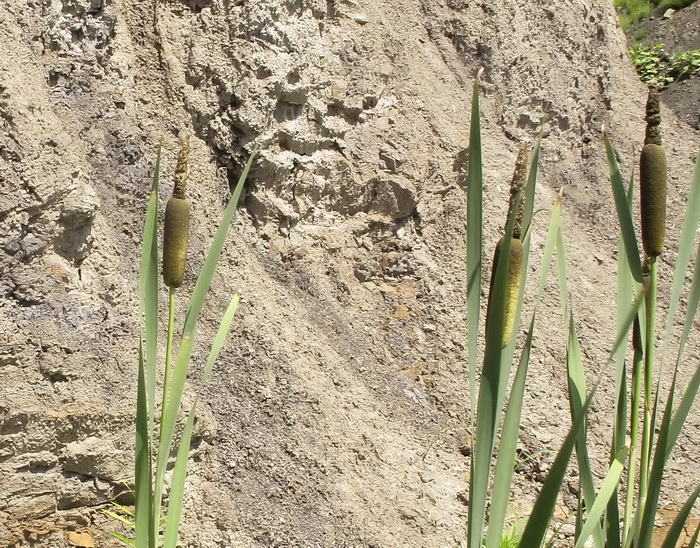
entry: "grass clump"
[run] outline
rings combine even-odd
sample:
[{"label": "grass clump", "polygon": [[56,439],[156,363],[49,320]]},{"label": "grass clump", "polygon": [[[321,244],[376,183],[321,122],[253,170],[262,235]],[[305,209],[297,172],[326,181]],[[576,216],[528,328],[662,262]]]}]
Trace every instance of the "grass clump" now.
[{"label": "grass clump", "polygon": [[[604,138],[620,233],[618,249],[618,293],[616,307],[616,332],[606,366],[614,366],[615,407],[608,459],[594,467],[588,443],[588,412],[598,384],[589,389],[584,356],[576,326],[567,279],[566,252],[560,222],[562,201],[560,195],[552,206],[531,317],[524,327],[524,339],[516,354],[516,336],[506,337],[509,277],[509,261],[494,262],[489,292],[485,336],[478,340],[483,246],[482,211],[483,188],[478,77],[473,91],[467,186],[467,330],[470,383],[470,414],[473,431],[469,479],[468,546],[490,548],[507,546],[542,547],[552,534],[550,525],[571,457],[576,454],[579,500],[573,548],[651,548],[662,482],[669,458],[700,387],[700,363],[692,365],[691,379],[678,397],[678,371],[700,302],[700,246],[694,250],[696,233],[700,227],[700,153],[690,187],[687,208],[679,241],[664,337],[664,352],[656,351],[657,258],[664,248],[666,170],[659,129],[658,90],[650,91],[647,107],[647,133],[641,159],[642,242],[637,239],[633,220],[634,184],[624,185],[610,138]],[[506,511],[510,498],[530,355],[542,295],[555,254],[566,335],[566,370],[571,426],[543,484],[529,516],[515,537],[505,529]],[[531,226],[540,144],[539,138],[529,153],[529,172],[523,189],[516,191],[523,203],[523,215],[511,206],[499,253],[508,255],[515,240],[522,244],[522,276],[514,305],[513,334],[518,333],[528,271]],[[664,354],[679,311],[688,264],[693,264],[678,352],[670,381],[662,375]],[[675,547],[700,491],[700,485],[692,492],[663,541],[663,548]],[[592,471],[602,465],[606,469],[602,477],[596,477]]]}]

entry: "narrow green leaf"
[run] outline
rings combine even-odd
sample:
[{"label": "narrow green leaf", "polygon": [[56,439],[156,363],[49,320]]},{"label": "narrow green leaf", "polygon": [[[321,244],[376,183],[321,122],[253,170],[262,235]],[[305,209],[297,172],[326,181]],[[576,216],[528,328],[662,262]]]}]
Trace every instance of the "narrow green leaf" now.
[{"label": "narrow green leaf", "polygon": [[479,330],[482,275],[483,220],[482,218],[483,186],[481,145],[479,96],[479,75],[477,75],[473,87],[468,160],[467,191],[467,219],[466,223],[467,237],[467,320],[470,402],[470,423],[473,429],[475,422],[476,383],[477,371]]},{"label": "narrow green leaf", "polygon": [[[634,544],[635,548],[650,548],[654,529],[654,525],[658,502],[665,465],[676,439],[670,439],[670,429],[674,403],[674,395],[677,379],[676,372],[674,374],[668,397],[655,448],[654,457],[649,479],[646,498],[640,501],[638,512],[636,519],[639,527],[638,541]],[[700,377],[700,366],[695,376]]]},{"label": "narrow green leaf", "polygon": [[256,152],[255,150],[248,160],[230,198],[227,206],[223,214],[217,231],[212,241],[212,245],[203,265],[193,291],[182,334],[194,334],[197,321],[207,294],[227,236],[230,225],[235,215],[237,206],[247,177],[253,162]]},{"label": "narrow green leaf", "polygon": [[608,136],[604,137],[612,186],[621,233],[624,241],[631,273],[633,278],[637,284],[641,285],[643,281],[641,260],[640,259],[639,248],[634,229],[634,225],[629,207],[628,206],[624,185],[617,163],[614,150]]},{"label": "narrow green leaf", "polygon": [[697,546],[698,540],[700,536],[700,523],[699,521],[697,528],[696,526],[695,532],[690,542],[689,543],[688,548],[694,548]]},{"label": "narrow green leaf", "polygon": [[539,303],[543,294],[554,253],[560,233],[561,203],[561,195],[558,195],[553,205],[548,231],[543,252],[542,267],[536,295],[536,303]]},{"label": "narrow green leaf", "polygon": [[530,169],[527,183],[525,191],[523,215],[523,229],[525,229],[525,233],[529,233],[533,217],[536,186],[538,171],[539,159],[541,148],[541,143],[544,132],[544,124],[542,124],[536,141],[531,154]]},{"label": "narrow green leaf", "polygon": [[569,303],[568,290],[568,286],[567,282],[568,278],[566,262],[565,245],[561,229],[559,229],[557,237],[557,247],[556,254],[558,271],[558,275],[560,291],[560,301],[563,313],[564,323],[568,333],[569,310],[568,309]]},{"label": "narrow green leaf", "polygon": [[133,520],[129,519],[122,515],[116,513],[109,510],[103,509],[102,513],[109,517],[126,525],[132,528],[135,526]]},{"label": "narrow green leaf", "polygon": [[482,540],[492,456],[503,403],[503,396],[509,373],[502,365],[502,343],[504,327],[507,274],[512,236],[515,218],[513,213],[508,221],[490,295],[487,315],[484,358],[478,398],[476,424],[476,437],[470,472],[470,502],[468,512],[470,546],[477,546]]},{"label": "narrow green leaf", "polygon": [[182,507],[191,440],[194,422],[196,415],[196,408],[199,398],[228,335],[240,301],[240,292],[236,292],[231,300],[223,317],[213,343],[200,383],[197,395],[188,415],[187,421],[181,437],[172,478],[164,540],[164,548],[173,548],[177,547],[177,542],[182,511]]},{"label": "narrow green leaf", "polygon": [[179,532],[186,479],[188,461],[195,415],[195,406],[193,406],[188,414],[182,435],[175,461],[170,492],[167,517],[165,531],[163,539],[163,548],[176,548]]},{"label": "narrow green leaf", "polygon": [[141,312],[144,329],[143,333],[145,350],[146,388],[149,428],[151,439],[154,431],[155,404],[157,361],[159,276],[158,275],[158,198],[161,151],[161,145],[159,144],[153,175],[144,229],[140,274],[140,283],[139,287]]},{"label": "narrow green leaf", "polygon": [[155,541],[150,534],[150,526],[154,513],[152,497],[152,454],[155,418],[155,404],[157,357],[158,308],[158,241],[157,236],[158,194],[161,148],[159,144],[144,227],[140,270],[139,299],[142,327],[139,342],[139,358],[137,380],[136,438],[135,447],[135,468],[136,544],[137,548],[153,548]]},{"label": "narrow green leaf", "polygon": [[[615,366],[615,418],[612,437],[610,458],[612,463],[617,455],[626,445],[628,407],[627,403],[628,395],[626,354],[627,344],[620,346],[612,355]],[[623,322],[633,305],[632,277],[623,240],[621,236],[618,242],[617,271],[617,295],[616,328],[618,333],[622,333],[624,328]],[[607,548],[621,548],[622,532],[620,525],[620,503],[617,488],[610,499],[605,517],[605,527]],[[634,192],[634,170],[632,170],[627,192],[627,206],[632,212]],[[631,447],[628,453],[628,459],[636,459],[636,453]],[[627,330],[625,340],[629,340],[629,332]],[[634,468],[629,472],[634,476]]]},{"label": "narrow green leaf", "polygon": [[[686,213],[681,232],[675,266],[664,337],[664,345],[662,353],[662,361],[665,354],[675,320],[677,309],[685,279],[687,266],[691,259],[693,246],[700,221],[700,153],[699,151],[695,164],[694,172],[690,187],[686,209]],[[696,268],[695,272],[697,277],[699,271]]]},{"label": "narrow green leaf", "polygon": [[[700,302],[700,245],[697,250],[690,291],[682,335],[679,344],[678,356],[676,363],[676,372],[682,361],[684,348],[689,336]],[[699,365],[695,373],[686,389],[680,405],[673,418],[670,429],[670,436],[674,443],[678,437],[700,387],[700,367]]]},{"label": "narrow green leaf", "polygon": [[700,485],[693,492],[679,512],[671,526],[666,536],[661,548],[675,548],[692,509],[700,493]]},{"label": "narrow green leaf", "polygon": [[[514,468],[523,397],[537,310],[551,264],[560,220],[561,202],[559,195],[554,203],[550,220],[544,253],[538,291],[535,302],[533,314],[527,336],[509,398],[498,454],[492,491],[488,524],[488,535],[486,541],[486,548],[496,548],[500,546]],[[523,244],[525,251],[523,266],[523,275],[515,321],[518,326],[522,307],[526,278],[529,235],[529,229]],[[535,185],[540,139],[533,157],[528,185]],[[503,360],[512,360],[516,336],[502,353],[501,367],[504,368]],[[525,204],[524,225],[528,226],[532,215],[532,208]],[[534,191],[530,193],[526,188],[526,197],[531,194],[534,199]]]},{"label": "narrow green leaf", "polygon": [[[586,384],[580,347],[573,318],[573,311],[570,309],[569,328],[569,334],[567,346],[567,377],[568,381],[570,410],[572,422],[576,421],[585,404]],[[579,470],[579,480],[587,513],[588,515],[596,499],[596,491],[587,448],[587,418],[583,417],[584,425],[580,432],[576,442],[576,451]],[[592,530],[594,545],[598,548],[604,548],[604,532],[599,523],[595,523]]]},{"label": "narrow green leaf", "polygon": [[132,540],[123,535],[120,534],[115,532],[110,532],[109,535],[118,540],[126,545],[134,548],[136,547],[136,543]]},{"label": "narrow green leaf", "polygon": [[583,548],[586,540],[600,529],[600,520],[611,498],[617,489],[624,467],[624,462],[627,456],[627,447],[619,451],[610,467],[592,506],[588,509],[587,518],[576,541],[575,548]]},{"label": "narrow green leaf", "polygon": [[110,503],[116,508],[123,514],[132,518],[132,520],[135,516],[135,512],[129,508],[119,504],[115,502]]},{"label": "narrow green leaf", "polygon": [[491,504],[488,523],[488,534],[486,540],[486,548],[500,548],[503,530],[508,503],[510,499],[510,491],[514,469],[525,384],[532,344],[536,315],[536,310],[533,315],[525,344],[513,383],[505,416],[497,458],[491,495]]},{"label": "narrow green leaf", "polygon": [[139,361],[137,389],[136,435],[135,450],[135,533],[137,548],[149,548],[150,527],[152,512],[152,474],[150,434],[148,424],[148,413],[146,401],[145,370],[143,355],[143,344],[140,340],[139,351]]},{"label": "narrow green leaf", "polygon": [[591,401],[595,392],[595,388],[587,399],[579,415],[569,431],[558,453],[543,485],[540,493],[536,501],[520,541],[520,546],[524,547],[533,548],[541,546],[546,537],[550,522],[556,506],[557,498],[561,485],[566,474],[566,470],[577,439],[584,426],[584,419]]},{"label": "narrow green leaf", "polygon": [[238,290],[232,298],[222,319],[216,335],[213,341],[211,350],[204,370],[202,376],[198,393],[200,395],[203,388],[207,381],[222,348],[226,340],[239,305],[241,294]]}]

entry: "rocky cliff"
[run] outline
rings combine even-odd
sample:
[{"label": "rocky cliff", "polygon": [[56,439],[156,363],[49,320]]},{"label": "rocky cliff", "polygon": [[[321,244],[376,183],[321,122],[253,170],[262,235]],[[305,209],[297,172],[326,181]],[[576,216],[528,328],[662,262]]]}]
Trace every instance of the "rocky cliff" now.
[{"label": "rocky cliff", "polygon": [[[465,194],[461,185],[468,134],[471,85],[481,67],[488,248],[492,249],[507,208],[509,182],[519,144],[531,141],[541,121],[546,119],[537,207],[546,210],[563,187],[573,295],[593,379],[602,370],[612,333],[616,236],[601,130],[604,125],[617,145],[623,170],[629,174],[643,137],[644,90],[627,58],[625,40],[607,0],[404,0],[14,0],[0,5],[0,460],[0,546],[53,546],[117,545],[107,534],[119,526],[98,511],[116,496],[129,502],[122,483],[131,479],[137,353],[137,277],[143,219],[158,142],[163,138],[163,199],[170,193],[180,132],[191,132],[193,223],[185,288],[191,287],[233,183],[254,146],[260,150],[216,277],[195,354],[199,366],[230,294],[242,287],[244,298],[240,315],[204,399],[188,482],[184,539],[192,547],[444,547],[465,545],[468,459],[458,450],[467,434],[468,385],[465,361]],[[568,423],[561,315],[554,301],[538,335],[522,444],[535,463],[520,478],[514,514],[526,512],[538,488],[538,473],[550,462]],[[683,206],[699,132],[665,111],[663,129],[672,163],[670,209],[676,213]],[[667,497],[678,501],[697,478],[699,419],[695,413],[677,453]],[[603,388],[592,435],[605,440],[610,419]],[[540,214],[533,239],[537,256],[546,215]],[[563,497],[559,520],[570,512]],[[697,341],[690,350],[697,365]]]}]

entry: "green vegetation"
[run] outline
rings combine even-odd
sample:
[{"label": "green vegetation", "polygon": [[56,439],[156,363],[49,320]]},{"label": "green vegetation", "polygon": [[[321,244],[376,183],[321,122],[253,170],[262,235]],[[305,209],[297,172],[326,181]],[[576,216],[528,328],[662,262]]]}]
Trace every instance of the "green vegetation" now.
[{"label": "green vegetation", "polygon": [[625,31],[636,25],[643,19],[648,18],[657,7],[663,10],[670,9],[681,9],[690,5],[697,0],[614,0],[614,5],[617,11],[620,24]]},{"label": "green vegetation", "polygon": [[630,49],[629,52],[632,62],[641,80],[648,85],[654,87],[662,87],[674,81],[668,73],[661,43],[653,46],[646,46],[641,44],[637,44]]},{"label": "green vegetation", "polygon": [[[516,358],[517,336],[505,337],[512,321],[517,335],[527,286],[528,265],[540,139],[531,150],[529,171],[525,185],[514,176],[508,219],[501,240],[498,264],[493,265],[485,323],[485,335],[481,337],[483,230],[483,187],[478,76],[473,91],[467,184],[467,328],[472,435],[468,517],[468,546],[490,548],[513,546],[542,547],[552,535],[551,521],[571,457],[576,454],[579,500],[573,548],[650,548],[665,467],[700,388],[700,363],[692,364],[691,379],[680,389],[679,368],[700,301],[700,246],[694,250],[695,236],[700,225],[700,152],[690,187],[685,217],[679,240],[661,352],[656,353],[657,256],[664,252],[665,194],[666,173],[655,149],[653,158],[644,158],[642,210],[644,229],[640,243],[632,220],[635,187],[633,177],[625,186],[610,139],[604,138],[619,227],[617,303],[609,308],[615,310],[617,331],[613,340],[599,343],[611,348],[606,367],[614,375],[615,399],[609,456],[594,466],[588,443],[588,412],[597,388],[588,389],[583,349],[579,340],[572,303],[577,288],[568,288],[564,238],[560,225],[562,199],[560,195],[552,206],[535,294],[530,299],[532,314],[525,326],[525,339]],[[565,336],[566,372],[562,382],[567,384],[572,426],[552,463],[531,512],[522,528],[506,530],[505,525],[510,497],[530,355],[544,289],[555,258]],[[511,282],[510,247],[516,238],[522,246],[520,281],[513,320],[505,310],[513,305],[507,297]],[[661,148],[657,89],[651,90],[647,106],[647,145]],[[697,486],[663,540],[663,548],[675,546],[700,492]],[[683,325],[677,356],[670,368],[671,378],[660,373],[674,326]],[[688,265],[692,267],[684,314],[680,306]],[[601,479],[592,473],[603,465],[607,471]]]},{"label": "green vegetation", "polygon": [[[253,156],[249,159],[227,206],[191,294],[177,350],[173,351],[175,292],[182,282],[185,264],[189,218],[189,203],[180,208],[180,202],[186,202],[185,189],[189,165],[188,145],[185,139],[179,156],[173,199],[178,201],[178,211],[166,213],[164,248],[163,284],[169,288],[169,309],[167,319],[167,341],[161,397],[157,397],[159,362],[158,357],[159,305],[158,198],[160,163],[160,148],[155,166],[144,231],[140,283],[140,304],[142,329],[138,347],[139,351],[135,457],[135,510],[116,505],[113,510],[104,512],[134,530],[135,540],[115,533],[114,537],[133,548],[177,548],[186,476],[196,405],[226,339],[240,301],[240,293],[235,293],[222,317],[217,333],[211,342],[209,356],[202,370],[193,405],[182,415],[181,406],[192,355],[198,320],[218,262]],[[173,450],[176,454],[171,480],[166,483],[166,473]],[[176,430],[180,432],[178,441],[175,435]]]},{"label": "green vegetation", "polygon": [[700,72],[700,49],[695,49],[682,52],[672,55],[670,59],[671,67],[671,73],[680,78]]},{"label": "green vegetation", "polygon": [[651,87],[663,87],[673,82],[700,72],[700,49],[684,51],[670,56],[665,53],[661,44],[650,46],[642,44],[636,44],[629,51],[632,62],[641,80]]}]

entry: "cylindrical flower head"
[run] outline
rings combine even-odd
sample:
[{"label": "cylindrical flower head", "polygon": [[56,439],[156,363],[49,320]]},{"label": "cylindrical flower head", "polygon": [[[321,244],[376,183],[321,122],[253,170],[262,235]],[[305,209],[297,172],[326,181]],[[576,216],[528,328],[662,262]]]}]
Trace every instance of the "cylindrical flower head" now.
[{"label": "cylindrical flower head", "polygon": [[657,256],[661,254],[664,248],[666,215],[667,172],[665,151],[662,146],[654,144],[645,144],[640,155],[640,193],[642,240],[645,253],[650,256]]},{"label": "cylindrical flower head", "polygon": [[[522,242],[518,239],[512,238],[510,243],[508,269],[506,283],[504,323],[502,343],[502,347],[506,347],[510,341],[514,330],[515,316],[520,289],[522,274],[522,270],[523,256],[524,252]],[[504,238],[502,237],[497,244],[494,256],[489,299],[491,299],[493,292],[493,286],[503,244]],[[489,300],[489,309],[493,303]]]},{"label": "cylindrical flower head", "polygon": [[190,216],[190,207],[188,202],[184,199],[172,197],[167,202],[165,214],[163,252],[163,276],[165,285],[172,288],[177,288],[182,284],[186,262]]}]

